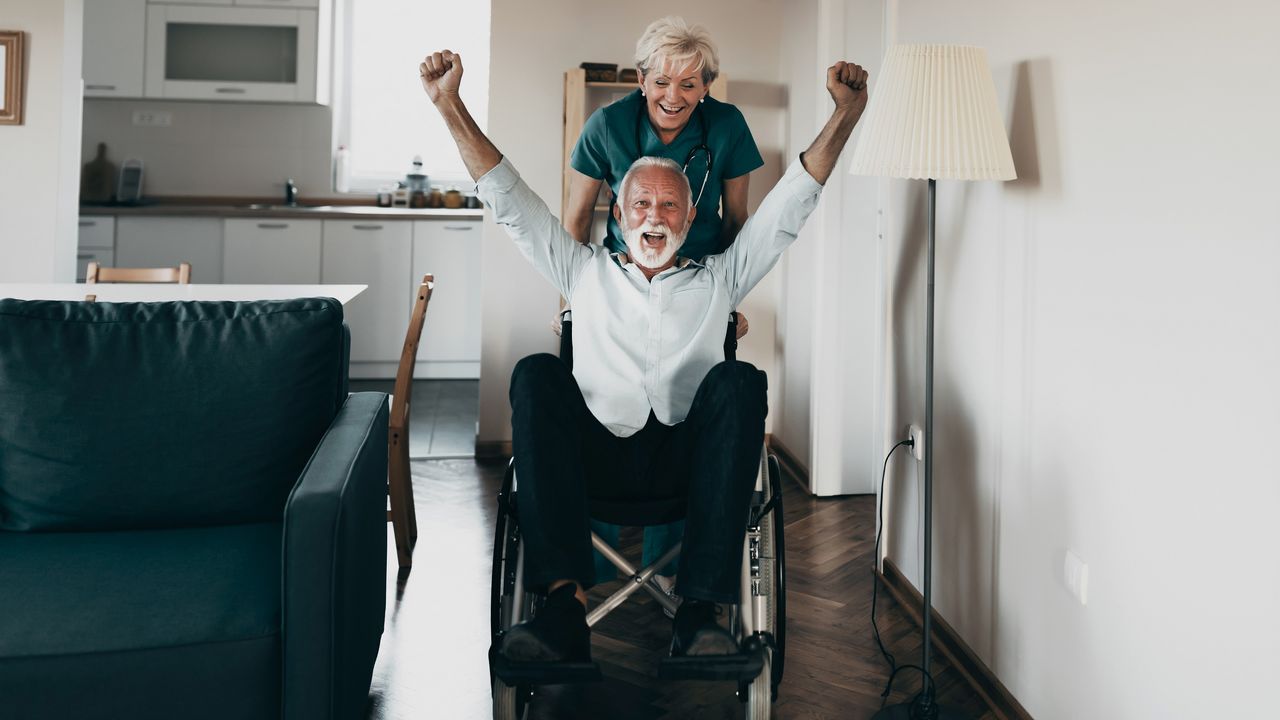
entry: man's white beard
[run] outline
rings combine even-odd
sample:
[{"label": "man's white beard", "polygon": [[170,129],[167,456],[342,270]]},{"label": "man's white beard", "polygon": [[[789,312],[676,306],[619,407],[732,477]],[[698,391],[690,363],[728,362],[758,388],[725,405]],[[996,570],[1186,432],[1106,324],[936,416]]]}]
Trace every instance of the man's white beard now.
[{"label": "man's white beard", "polygon": [[[646,223],[634,228],[623,228],[624,236],[631,260],[648,269],[656,269],[664,266],[673,258],[684,243],[688,232],[677,234],[664,224],[653,225]],[[660,233],[665,235],[665,241],[661,249],[653,249],[646,246],[643,239],[644,233]]]}]

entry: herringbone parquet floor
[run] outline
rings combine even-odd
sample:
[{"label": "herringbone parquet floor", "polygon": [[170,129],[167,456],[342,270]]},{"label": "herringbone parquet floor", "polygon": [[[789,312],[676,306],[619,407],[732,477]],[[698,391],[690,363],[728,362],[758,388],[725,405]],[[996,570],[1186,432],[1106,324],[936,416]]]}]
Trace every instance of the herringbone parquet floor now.
[{"label": "herringbone parquet floor", "polygon": [[[466,460],[414,461],[414,483],[420,533],[413,572],[397,577],[393,545],[389,557],[390,594],[386,629],[371,692],[370,720],[445,718],[461,720],[491,717],[487,667],[489,582],[495,496],[503,466]],[[774,710],[780,719],[869,719],[881,706],[880,694],[888,673],[872,638],[869,617],[875,500],[869,496],[816,500],[788,480],[784,496],[789,592],[786,672]],[[669,643],[670,623],[643,592],[602,620],[593,634],[593,656],[604,667],[605,682],[543,689],[534,701],[532,717],[597,719],[740,718],[745,714],[731,684],[658,681],[655,671]],[[899,662],[919,662],[919,631],[883,590],[880,595],[880,633]],[[939,657],[934,666],[942,702],[979,720],[994,718],[957,674]],[[901,672],[889,702],[907,701],[919,688],[919,676]],[[622,540],[632,557],[638,557],[639,533],[624,531]],[[616,587],[612,582],[591,592],[597,600]]]}]

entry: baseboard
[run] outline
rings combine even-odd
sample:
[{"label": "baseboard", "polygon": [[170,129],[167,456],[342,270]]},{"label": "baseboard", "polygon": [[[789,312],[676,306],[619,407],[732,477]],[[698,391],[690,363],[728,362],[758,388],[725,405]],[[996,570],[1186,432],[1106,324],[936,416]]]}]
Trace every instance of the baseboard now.
[{"label": "baseboard", "polygon": [[513,453],[511,441],[483,441],[477,440],[475,444],[475,456],[477,460],[504,460],[510,458]]},{"label": "baseboard", "polygon": [[[977,656],[935,609],[931,609],[933,633],[933,647],[944,656],[983,701],[994,715],[1001,720],[1033,720],[1031,716],[985,664]],[[917,626],[921,626],[923,598],[919,591],[910,583],[890,559],[885,558],[883,572],[880,576],[887,588]]]},{"label": "baseboard", "polygon": [[778,457],[779,463],[786,474],[790,475],[808,492],[812,492],[808,467],[804,463],[800,462],[797,456],[793,453],[772,433],[766,433],[766,444],[773,453]]}]

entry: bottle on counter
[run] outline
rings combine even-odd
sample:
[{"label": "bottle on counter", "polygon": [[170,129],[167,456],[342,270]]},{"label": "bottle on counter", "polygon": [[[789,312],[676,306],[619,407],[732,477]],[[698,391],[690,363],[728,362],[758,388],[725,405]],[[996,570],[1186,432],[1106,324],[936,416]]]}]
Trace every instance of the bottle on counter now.
[{"label": "bottle on counter", "polygon": [[334,188],[336,192],[342,193],[346,193],[350,192],[350,164],[349,151],[345,145],[339,145],[335,156],[334,169]]}]

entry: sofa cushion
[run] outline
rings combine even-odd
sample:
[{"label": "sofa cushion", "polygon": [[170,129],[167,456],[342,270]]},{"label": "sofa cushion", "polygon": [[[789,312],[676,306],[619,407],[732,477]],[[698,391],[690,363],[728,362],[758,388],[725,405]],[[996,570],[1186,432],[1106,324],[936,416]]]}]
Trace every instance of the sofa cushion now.
[{"label": "sofa cushion", "polygon": [[0,622],[0,697],[15,717],[131,717],[278,717],[280,680],[281,576],[282,524],[266,523],[222,527],[128,532],[64,533],[0,533],[0,618],[20,618],[19,622]]},{"label": "sofa cushion", "polygon": [[282,523],[259,523],[221,527],[125,532],[66,533],[0,533],[0,618],[21,618],[21,622],[0,623],[0,657],[57,656],[244,640],[277,635],[280,627]]},{"label": "sofa cushion", "polygon": [[346,395],[346,343],[340,303],[329,298],[252,302],[93,303],[0,300],[0,530],[100,530],[174,527],[279,520],[288,492]]}]

